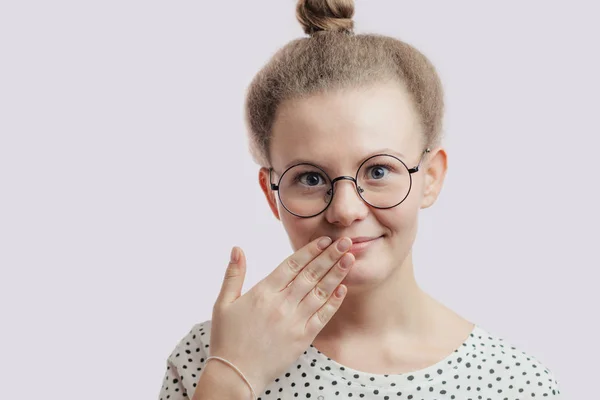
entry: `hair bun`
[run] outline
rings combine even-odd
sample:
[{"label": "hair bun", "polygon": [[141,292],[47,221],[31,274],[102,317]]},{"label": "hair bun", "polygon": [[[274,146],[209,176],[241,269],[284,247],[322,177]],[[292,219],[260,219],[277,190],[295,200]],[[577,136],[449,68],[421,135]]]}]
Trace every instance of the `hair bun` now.
[{"label": "hair bun", "polygon": [[354,12],[354,0],[299,0],[297,4],[296,15],[298,20],[302,26],[305,33],[311,36],[320,31],[332,31],[353,33],[354,23],[352,19]]}]

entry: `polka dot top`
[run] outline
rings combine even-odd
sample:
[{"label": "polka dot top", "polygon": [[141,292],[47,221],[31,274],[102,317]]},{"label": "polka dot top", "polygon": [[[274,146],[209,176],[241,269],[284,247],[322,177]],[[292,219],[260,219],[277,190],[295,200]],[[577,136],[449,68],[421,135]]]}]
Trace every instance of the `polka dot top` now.
[{"label": "polka dot top", "polygon": [[[558,384],[551,371],[543,366],[539,361],[475,325],[473,330],[465,342],[444,359],[426,368],[406,373],[385,375],[367,373],[347,367],[326,356],[311,344],[301,356],[283,373],[268,385],[262,393],[256,393],[258,400],[285,400],[300,399],[331,400],[335,399],[402,400],[408,399],[421,400],[446,399],[469,400],[505,400],[548,398],[558,400],[560,395]],[[179,342],[168,358],[159,398],[163,400],[191,400],[210,350],[211,320],[194,325],[190,332]]]}]

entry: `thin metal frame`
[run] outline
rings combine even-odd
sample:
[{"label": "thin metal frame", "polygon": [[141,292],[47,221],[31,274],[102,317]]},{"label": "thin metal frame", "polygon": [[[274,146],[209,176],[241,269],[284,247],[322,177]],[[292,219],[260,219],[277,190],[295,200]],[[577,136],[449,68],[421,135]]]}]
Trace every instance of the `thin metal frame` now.
[{"label": "thin metal frame", "polygon": [[[377,209],[389,209],[397,206],[403,202],[409,195],[412,187],[412,174],[418,172],[421,164],[425,155],[431,151],[431,149],[427,147],[422,154],[418,165],[413,168],[409,168],[400,158],[390,154],[377,154],[370,157],[363,161],[358,168],[355,177],[349,176],[339,176],[332,180],[324,170],[318,166],[310,163],[301,163],[295,164],[287,168],[280,177],[277,184],[272,183],[272,177],[271,175],[274,171],[273,167],[269,168],[269,181],[271,190],[278,192],[279,199],[284,208],[292,215],[302,218],[312,218],[326,211],[332,202],[335,193],[334,186],[335,182],[342,180],[349,180],[353,182],[360,198],[368,205]],[[371,204],[363,198],[361,193],[365,190],[359,187],[357,181],[359,172],[363,165],[369,160],[379,156],[389,156],[394,158],[399,161],[405,166],[409,173],[410,183],[409,189],[405,197],[398,203],[392,206],[386,207],[378,207]],[[283,201],[282,202],[279,186],[285,174],[291,169],[299,165],[309,165],[318,169],[331,181],[331,187],[328,193],[331,197],[327,205],[323,210],[316,214],[308,216],[299,215],[294,213],[288,209]]]}]

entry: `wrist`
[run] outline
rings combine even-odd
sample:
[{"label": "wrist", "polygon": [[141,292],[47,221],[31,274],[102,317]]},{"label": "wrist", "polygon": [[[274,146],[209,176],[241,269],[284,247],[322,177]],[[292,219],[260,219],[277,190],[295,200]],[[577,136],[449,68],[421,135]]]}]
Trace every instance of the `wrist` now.
[{"label": "wrist", "polygon": [[[218,359],[211,359],[206,364],[203,372],[206,382],[213,388],[217,388],[220,394],[218,400],[254,400],[249,384],[244,379],[234,368]],[[255,391],[258,389],[253,387]]]}]

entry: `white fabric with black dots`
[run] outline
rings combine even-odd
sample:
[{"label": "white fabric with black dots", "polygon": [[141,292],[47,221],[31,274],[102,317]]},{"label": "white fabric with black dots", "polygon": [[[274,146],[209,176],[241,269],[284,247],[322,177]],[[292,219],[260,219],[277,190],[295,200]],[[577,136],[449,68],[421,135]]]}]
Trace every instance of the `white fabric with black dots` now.
[{"label": "white fabric with black dots", "polygon": [[[447,399],[468,400],[518,400],[549,398],[556,400],[560,398],[559,384],[550,370],[544,367],[539,361],[507,343],[503,339],[493,336],[476,324],[474,330],[463,344],[445,359],[426,368],[408,373],[389,375],[372,374],[351,369],[332,360],[311,345],[306,350],[283,374],[268,385],[262,393],[256,393],[258,400],[282,400],[303,399],[326,400],[340,399],[393,400],[443,400]],[[207,358],[210,354],[210,343],[211,320],[194,325],[190,332],[179,342],[167,360],[167,366],[159,396],[159,400],[191,400]]]}]

